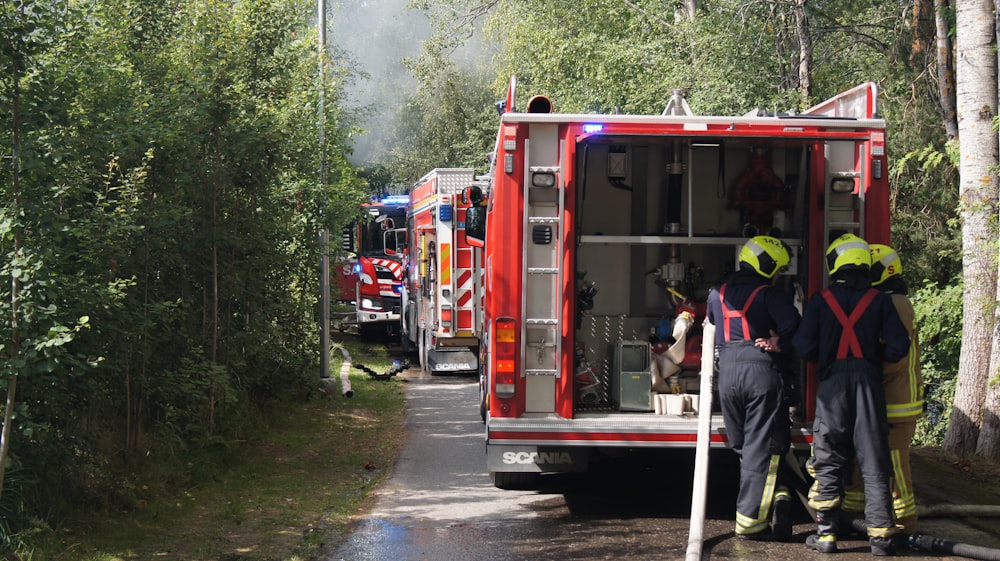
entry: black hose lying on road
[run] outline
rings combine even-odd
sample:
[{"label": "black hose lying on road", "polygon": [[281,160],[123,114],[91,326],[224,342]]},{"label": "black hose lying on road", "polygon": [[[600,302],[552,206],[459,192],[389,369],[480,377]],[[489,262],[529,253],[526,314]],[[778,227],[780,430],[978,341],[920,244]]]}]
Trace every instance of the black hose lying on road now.
[{"label": "black hose lying on road", "polygon": [[[1000,550],[996,549],[962,543],[926,535],[918,534],[908,538],[905,544],[912,549],[953,555],[985,561],[1000,561]],[[849,522],[853,529],[862,534],[866,534],[868,525],[864,519],[854,517],[844,516],[844,520]]]},{"label": "black hose lying on road", "polygon": [[925,535],[917,534],[909,538],[907,543],[912,549],[943,553],[987,561],[1000,561],[1000,550],[966,544]]}]

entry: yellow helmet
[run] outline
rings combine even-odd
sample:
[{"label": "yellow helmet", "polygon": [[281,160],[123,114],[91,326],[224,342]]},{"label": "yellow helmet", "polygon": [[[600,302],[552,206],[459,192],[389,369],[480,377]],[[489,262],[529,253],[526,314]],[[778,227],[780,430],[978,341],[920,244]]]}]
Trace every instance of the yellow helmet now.
[{"label": "yellow helmet", "polygon": [[762,276],[769,279],[774,277],[778,272],[786,268],[790,262],[790,256],[787,246],[777,238],[761,235],[749,239],[740,250],[739,261],[748,265]]},{"label": "yellow helmet", "polygon": [[872,260],[871,251],[866,241],[854,234],[846,233],[834,240],[829,246],[826,253],[827,266],[829,274],[833,275],[843,267],[848,266],[861,267],[869,270]]},{"label": "yellow helmet", "polygon": [[883,283],[893,276],[901,275],[903,271],[901,261],[896,251],[890,246],[879,244],[870,244],[872,263],[871,267],[872,285],[876,286]]}]

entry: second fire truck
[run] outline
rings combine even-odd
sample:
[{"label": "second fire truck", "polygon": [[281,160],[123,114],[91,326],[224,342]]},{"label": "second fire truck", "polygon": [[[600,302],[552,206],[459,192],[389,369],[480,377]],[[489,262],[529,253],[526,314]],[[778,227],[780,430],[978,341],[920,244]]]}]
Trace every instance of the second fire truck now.
[{"label": "second fire truck", "polygon": [[409,200],[405,195],[385,197],[362,205],[362,212],[366,215],[344,231],[343,248],[351,256],[348,262],[350,272],[344,271],[342,284],[354,285],[347,289],[353,291],[359,335],[363,339],[374,339],[379,337],[398,335],[400,320],[403,265],[403,258],[406,248],[406,235],[405,228],[406,210]]},{"label": "second fire truck", "polygon": [[479,367],[478,357],[480,340],[482,285],[481,251],[467,242],[465,234],[466,211],[474,202],[462,198],[462,192],[475,183],[474,170],[463,168],[439,168],[428,173],[415,184],[411,192],[406,224],[409,244],[404,286],[402,318],[402,336],[404,346],[416,350],[421,368],[431,373],[476,373]]},{"label": "second fire truck", "polygon": [[[554,114],[551,101],[538,95],[517,109],[512,80],[500,126],[490,177],[488,207],[470,209],[466,233],[485,249],[482,405],[485,411],[487,466],[496,487],[522,487],[543,472],[581,471],[603,456],[643,447],[694,448],[697,440],[699,377],[704,369],[701,353],[714,353],[714,342],[701,340],[706,292],[736,268],[739,249],[753,234],[768,234],[782,239],[792,250],[792,261],[777,283],[800,302],[825,284],[824,252],[832,236],[850,231],[874,243],[889,243],[888,171],[885,150],[885,122],[876,115],[876,85],[865,83],[799,115],[695,116],[677,93],[661,115]],[[815,388],[813,373],[799,364],[801,396],[792,442],[799,450],[809,447]],[[718,407],[712,407],[711,446],[726,447],[726,433]]]}]

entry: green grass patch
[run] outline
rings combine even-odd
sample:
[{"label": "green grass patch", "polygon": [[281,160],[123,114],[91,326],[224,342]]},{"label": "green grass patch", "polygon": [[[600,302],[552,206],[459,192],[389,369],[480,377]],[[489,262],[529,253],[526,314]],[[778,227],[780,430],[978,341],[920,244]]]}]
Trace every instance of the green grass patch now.
[{"label": "green grass patch", "polygon": [[[153,482],[137,485],[135,507],[128,511],[104,515],[84,514],[45,536],[34,551],[22,553],[21,559],[36,561],[123,561],[127,560],[300,561],[315,559],[344,539],[353,526],[353,518],[369,504],[372,491],[388,476],[405,435],[403,421],[404,387],[398,378],[380,382],[354,367],[349,373],[354,398],[341,397],[339,381],[342,359],[340,351],[331,352],[331,375],[337,382],[337,390],[307,403],[283,404],[268,415],[266,428],[246,442],[233,444],[224,464],[207,479],[185,488],[164,488]],[[354,336],[339,336],[337,342],[346,346],[352,358],[381,373],[393,364],[383,346],[360,344]]]}]

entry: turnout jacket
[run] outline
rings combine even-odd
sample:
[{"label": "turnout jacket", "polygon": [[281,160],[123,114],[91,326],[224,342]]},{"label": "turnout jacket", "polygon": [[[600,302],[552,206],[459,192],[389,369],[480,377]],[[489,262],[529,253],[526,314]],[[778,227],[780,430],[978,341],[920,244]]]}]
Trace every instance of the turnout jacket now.
[{"label": "turnout jacket", "polygon": [[[897,312],[890,297],[882,292],[876,292],[868,307],[854,325],[863,358],[871,362],[881,371],[885,362],[895,363],[906,357],[911,345],[910,337]],[[836,359],[843,329],[841,322],[819,292],[811,297],[803,314],[803,320],[793,338],[794,347],[804,359],[818,364],[817,374],[820,379],[825,377]],[[833,283],[828,289],[840,304],[845,314],[851,315],[868,290],[852,288],[840,283]]]},{"label": "turnout jacket", "polygon": [[884,364],[884,384],[886,396],[888,419],[890,423],[913,421],[922,416],[924,407],[924,386],[922,377],[917,334],[915,323],[915,313],[911,302],[906,295],[894,292],[889,294],[897,312],[910,337],[911,342],[907,356],[898,362],[888,362]]},{"label": "turnout jacket", "polygon": [[707,304],[707,317],[716,327],[716,344],[719,349],[727,342],[725,338],[727,321],[731,341],[749,340],[753,341],[758,338],[770,338],[770,329],[778,334],[780,348],[791,350],[791,336],[799,325],[800,317],[789,294],[771,285],[770,281],[752,271],[739,270],[724,285],[726,306],[732,310],[739,311],[745,307],[750,297],[759,287],[764,287],[755,294],[750,306],[743,314],[749,327],[749,334],[743,332],[744,321],[735,317],[728,320],[724,317],[718,286],[709,292]]}]

